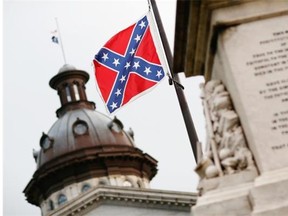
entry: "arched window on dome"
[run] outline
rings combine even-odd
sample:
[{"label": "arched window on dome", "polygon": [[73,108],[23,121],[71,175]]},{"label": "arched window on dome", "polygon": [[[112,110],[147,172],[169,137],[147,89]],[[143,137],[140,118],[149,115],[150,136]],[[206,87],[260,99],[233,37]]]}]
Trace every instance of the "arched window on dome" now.
[{"label": "arched window on dome", "polygon": [[48,210],[50,211],[54,210],[54,204],[52,200],[49,200],[48,203]]},{"label": "arched window on dome", "polygon": [[77,120],[74,122],[72,128],[73,126],[73,130],[74,136],[79,136],[83,135],[88,134],[88,125],[85,121],[81,120],[78,117]]},{"label": "arched window on dome", "polygon": [[132,187],[132,183],[130,181],[126,180],[123,182],[123,186],[126,187]]},{"label": "arched window on dome", "polygon": [[98,182],[98,186],[102,186],[109,185],[109,183],[107,179],[100,179],[99,184]]},{"label": "arched window on dome", "polygon": [[99,186],[105,186],[106,184],[106,182],[104,181],[100,181],[99,184]]},{"label": "arched window on dome", "polygon": [[91,189],[91,188],[90,184],[87,184],[87,183],[83,185],[81,191],[83,193]]},{"label": "arched window on dome", "polygon": [[52,148],[54,140],[53,138],[48,136],[48,135],[43,132],[41,137],[40,140],[40,144],[41,148],[45,151],[44,152],[49,149]]},{"label": "arched window on dome", "polygon": [[58,197],[58,205],[60,205],[64,204],[67,200],[67,198],[64,194],[60,194]]},{"label": "arched window on dome", "polygon": [[118,117],[114,116],[114,119],[107,124],[108,128],[114,132],[118,133],[122,132],[122,131],[124,127],[123,123],[118,119],[116,118]]},{"label": "arched window on dome", "polygon": [[143,188],[144,187],[142,182],[139,180],[137,182],[137,187],[139,188]]}]

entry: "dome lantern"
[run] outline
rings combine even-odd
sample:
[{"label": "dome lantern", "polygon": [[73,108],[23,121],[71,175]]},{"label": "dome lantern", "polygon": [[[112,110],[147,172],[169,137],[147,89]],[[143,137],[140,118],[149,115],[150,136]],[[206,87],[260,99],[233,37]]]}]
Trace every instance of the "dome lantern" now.
[{"label": "dome lantern", "polygon": [[58,91],[59,98],[60,96],[61,107],[56,111],[57,117],[61,117],[69,110],[81,108],[85,108],[94,110],[96,105],[92,102],[87,101],[86,91],[85,85],[89,79],[89,74],[86,72],[81,70],[77,70],[74,66],[66,64],[58,71],[60,72],[52,78],[49,83],[50,87]]}]

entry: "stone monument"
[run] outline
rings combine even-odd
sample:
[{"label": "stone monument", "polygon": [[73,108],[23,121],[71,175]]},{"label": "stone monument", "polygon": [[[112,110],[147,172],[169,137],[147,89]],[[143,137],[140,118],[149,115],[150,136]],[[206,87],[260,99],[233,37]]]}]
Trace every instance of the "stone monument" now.
[{"label": "stone monument", "polygon": [[187,35],[187,49],[185,55],[186,62],[184,67],[186,76],[204,75],[206,82],[201,87],[203,92],[202,97],[207,129],[207,143],[202,157],[195,170],[200,175],[199,190],[199,197],[196,204],[192,209],[192,215],[251,215],[255,216],[274,215],[288,215],[288,71],[288,1],[282,0],[271,1],[267,0],[247,0],[237,1],[221,0],[217,1],[203,0],[190,3],[189,26],[190,31]]}]

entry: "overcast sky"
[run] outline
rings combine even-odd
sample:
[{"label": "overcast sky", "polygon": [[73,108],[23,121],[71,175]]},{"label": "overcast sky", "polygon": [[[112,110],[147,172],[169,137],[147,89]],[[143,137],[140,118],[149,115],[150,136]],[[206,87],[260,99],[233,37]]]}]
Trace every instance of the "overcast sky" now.
[{"label": "overcast sky", "polygon": [[[4,70],[3,81],[3,115],[4,121],[3,125],[4,143],[3,149],[4,183],[3,193],[4,205],[4,215],[8,216],[35,215],[40,215],[40,209],[27,203],[22,192],[30,180],[36,168],[36,165],[32,156],[32,149],[40,150],[39,141],[43,131],[47,133],[52,125],[57,120],[55,112],[60,106],[60,101],[56,91],[49,87],[48,82],[64,64],[60,47],[51,42],[51,31],[56,29],[55,17],[58,18],[66,56],[67,62],[79,69],[87,71],[90,75],[90,79],[86,87],[88,100],[96,102],[97,110],[108,115],[96,89],[93,67],[91,65],[94,56],[110,37],[135,22],[148,11],[147,0],[127,1],[55,1],[12,1],[6,0],[3,4],[4,17],[3,32],[3,66]],[[199,180],[194,172],[195,163],[182,116],[173,86],[169,86],[166,78],[152,91],[125,106],[115,114],[122,122],[126,129],[133,128],[135,135],[135,142],[138,147],[158,160],[158,173],[151,183],[151,187],[155,189],[172,190],[195,192]],[[181,75],[199,139],[204,142],[205,134],[203,113],[199,96],[199,83],[203,81],[202,77],[186,79]],[[172,50],[173,50],[176,0],[158,0],[157,2],[167,36]]]}]

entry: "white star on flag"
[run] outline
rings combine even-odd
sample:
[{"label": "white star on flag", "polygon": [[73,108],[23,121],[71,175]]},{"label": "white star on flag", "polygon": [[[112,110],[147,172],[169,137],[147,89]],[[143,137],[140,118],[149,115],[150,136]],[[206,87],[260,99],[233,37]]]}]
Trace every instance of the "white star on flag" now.
[{"label": "white star on flag", "polygon": [[150,67],[145,67],[144,74],[145,72],[147,76],[150,72],[151,73]]},{"label": "white star on flag", "polygon": [[135,53],[135,49],[131,48],[133,49],[128,53],[132,55],[131,56]]},{"label": "white star on flag", "polygon": [[117,89],[118,90],[114,93],[118,96],[121,95],[121,89]]},{"label": "white star on flag", "polygon": [[105,62],[108,58],[109,60],[108,53],[103,53],[103,56],[100,58],[104,59]]},{"label": "white star on flag", "polygon": [[163,74],[161,72],[161,70],[159,70],[158,72],[157,70],[157,75],[156,75],[159,79]]},{"label": "white star on flag", "polygon": [[139,62],[138,60],[138,62],[134,62],[133,68],[134,67],[137,71],[138,67],[140,67]]},{"label": "white star on flag", "polygon": [[131,66],[130,63],[131,62],[126,62],[126,65],[124,67],[127,69]]},{"label": "white star on flag", "polygon": [[138,25],[142,28],[141,29],[145,27],[146,27],[145,22],[143,21]]},{"label": "white star on flag", "polygon": [[137,34],[136,38],[133,39],[137,42],[139,42],[141,39],[141,34],[140,36]]},{"label": "white star on flag", "polygon": [[113,109],[117,108],[117,103],[111,102],[113,103],[109,106]]},{"label": "white star on flag", "polygon": [[114,61],[115,62],[111,63],[115,65],[116,68],[119,63],[120,65],[119,60],[120,59],[115,59],[114,57]]},{"label": "white star on flag", "polygon": [[121,79],[120,77],[120,82],[123,83],[126,79],[125,80],[126,76],[127,75],[122,75]]}]

